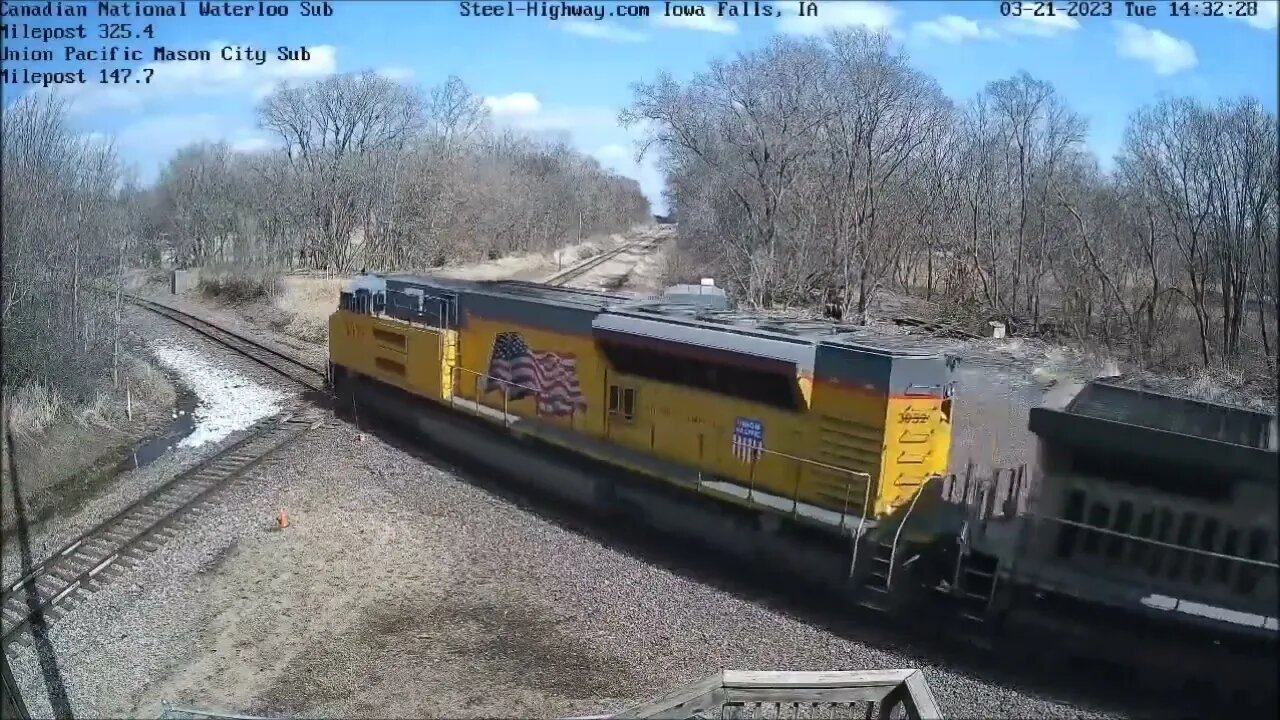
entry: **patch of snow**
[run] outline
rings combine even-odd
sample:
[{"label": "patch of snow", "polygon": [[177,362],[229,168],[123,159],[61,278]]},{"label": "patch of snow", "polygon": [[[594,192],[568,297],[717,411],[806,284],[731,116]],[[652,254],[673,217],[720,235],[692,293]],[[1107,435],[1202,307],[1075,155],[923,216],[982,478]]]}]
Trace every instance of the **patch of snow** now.
[{"label": "patch of snow", "polygon": [[274,389],[262,386],[234,370],[214,366],[199,354],[163,341],[158,341],[151,344],[152,352],[161,363],[178,374],[184,383],[191,388],[198,398],[198,404],[192,414],[194,418],[194,430],[178,443],[178,447],[198,447],[206,443],[219,441],[233,433],[248,427],[260,420],[280,412],[284,394]]}]

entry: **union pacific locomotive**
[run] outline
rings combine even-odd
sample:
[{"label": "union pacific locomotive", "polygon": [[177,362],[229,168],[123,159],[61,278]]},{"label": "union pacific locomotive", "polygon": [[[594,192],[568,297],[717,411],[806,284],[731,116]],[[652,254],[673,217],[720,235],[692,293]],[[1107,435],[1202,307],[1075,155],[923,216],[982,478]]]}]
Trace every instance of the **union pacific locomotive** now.
[{"label": "union pacific locomotive", "polygon": [[983,637],[999,637],[1003,629],[1045,630],[1098,650],[1096,629],[1136,640],[1102,650],[1109,656],[1128,648],[1149,661],[1154,641],[1187,665],[1188,651],[1221,669],[1225,661],[1269,673],[1276,642],[1276,418],[1094,383],[1062,407],[1036,409],[1030,426],[1041,444],[1036,468],[995,471],[991,475],[949,474],[954,361],[916,338],[887,341],[829,322],[771,320],[730,310],[717,295],[682,294],[648,299],[513,281],[475,282],[411,276],[363,276],[344,292],[330,322],[330,382],[340,403],[414,426],[438,443],[480,460],[511,477],[592,513],[624,516],[669,536],[688,538],[826,589],[858,605],[914,619],[944,615],[968,623]]},{"label": "union pacific locomotive", "polygon": [[373,287],[352,289],[331,319],[331,373],[338,387],[355,375],[509,426],[517,423],[522,433],[681,487],[724,495],[728,501],[784,507],[805,521],[849,529],[906,503],[927,478],[945,472],[951,434],[948,366],[940,354],[865,345],[833,332],[830,324],[806,326],[763,323],[730,311],[662,301],[637,304],[622,296],[518,282],[474,282],[395,277],[368,279]]}]

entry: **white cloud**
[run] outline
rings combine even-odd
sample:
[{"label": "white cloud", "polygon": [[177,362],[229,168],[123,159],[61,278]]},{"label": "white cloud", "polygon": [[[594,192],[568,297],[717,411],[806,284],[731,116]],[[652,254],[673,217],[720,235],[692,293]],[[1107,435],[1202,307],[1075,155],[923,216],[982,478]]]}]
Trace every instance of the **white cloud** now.
[{"label": "white cloud", "polygon": [[695,15],[662,15],[653,20],[657,25],[674,28],[716,33],[723,34],[736,34],[738,30],[737,24],[729,19],[719,16],[716,7],[704,5],[679,5],[683,8],[696,8],[702,13]]},{"label": "white cloud", "polygon": [[607,165],[613,162],[619,162],[634,161],[634,157],[635,153],[628,150],[625,146],[618,144],[608,144],[598,149],[593,153],[602,163]]},{"label": "white cloud", "polygon": [[782,31],[793,34],[814,35],[832,29],[860,26],[872,31],[892,31],[899,11],[888,3],[874,0],[856,2],[819,2],[816,14],[808,17],[800,17],[798,11],[786,8],[780,24]]},{"label": "white cloud", "polygon": [[1258,0],[1257,5],[1257,14],[1253,16],[1231,16],[1236,19],[1243,21],[1255,28],[1263,30],[1275,30],[1280,22],[1280,0]]},{"label": "white cloud", "polygon": [[653,157],[637,162],[629,143],[645,130],[640,126],[625,132],[617,123],[618,109],[605,106],[562,105],[547,103],[531,92],[515,92],[505,95],[485,97],[484,101],[491,111],[496,125],[572,145],[596,158],[604,167],[636,180],[655,207],[661,207],[663,179]]},{"label": "white cloud", "polygon": [[247,134],[247,131],[242,131],[241,134],[230,142],[231,147],[235,152],[251,153],[264,150],[272,146],[272,141],[266,137],[257,135]]},{"label": "white cloud", "polygon": [[585,131],[616,130],[618,109],[602,106],[545,105],[533,92],[516,92],[505,95],[484,97],[484,102],[499,125],[531,132],[561,132],[572,133]]},{"label": "white cloud", "polygon": [[1146,28],[1132,22],[1120,21],[1118,25],[1117,52],[1122,57],[1138,60],[1150,64],[1157,74],[1170,75],[1196,66],[1198,61],[1194,48],[1190,43],[1158,30]]},{"label": "white cloud", "polygon": [[414,79],[416,74],[413,69],[401,66],[390,66],[381,68],[376,71],[377,74],[387,79],[399,82],[405,82]]},{"label": "white cloud", "polygon": [[182,147],[199,142],[226,142],[232,149],[245,152],[265,149],[271,145],[271,140],[248,124],[231,117],[209,113],[176,113],[148,116],[124,127],[113,135],[122,156],[138,164],[143,182],[153,179],[163,163]]},{"label": "white cloud", "polygon": [[535,114],[513,118],[511,124],[521,129],[532,131],[564,131],[569,132],[616,127],[618,111],[612,108],[597,106],[560,106],[543,109]]},{"label": "white cloud", "polygon": [[517,92],[501,96],[488,96],[484,98],[484,104],[494,116],[501,118],[515,116],[525,117],[536,115],[541,109],[541,103],[533,93],[525,92]]},{"label": "white cloud", "polygon": [[642,191],[649,200],[654,212],[665,212],[665,204],[662,197],[665,182],[661,171],[658,167],[652,153],[637,163],[635,156],[635,151],[621,144],[612,143],[603,146],[591,153],[605,167],[621,175],[637,180]]},{"label": "white cloud", "polygon": [[266,61],[260,65],[247,61],[222,60],[220,54],[223,47],[239,47],[229,43],[214,42],[204,48],[212,53],[213,59],[206,61],[179,61],[153,62],[134,69],[134,79],[144,78],[146,70],[151,70],[150,83],[104,84],[92,83],[75,86],[65,86],[60,90],[72,103],[73,113],[88,113],[109,110],[140,111],[153,104],[166,104],[182,97],[225,94],[246,94],[256,97],[266,95],[276,83],[303,81],[326,76],[336,71],[336,49],[330,45],[309,46],[310,59],[279,61],[274,52],[268,52]]},{"label": "white cloud", "polygon": [[647,36],[642,33],[627,29],[611,23],[593,21],[574,20],[561,23],[563,30],[567,32],[585,37],[625,43],[643,42],[647,40]]},{"label": "white cloud", "polygon": [[1053,15],[1033,15],[1025,14],[1020,16],[1007,18],[1003,25],[1003,29],[1013,34],[1029,35],[1041,37],[1049,37],[1078,30],[1081,26],[1077,19],[1065,14],[1065,10]]},{"label": "white cloud", "polygon": [[947,15],[932,20],[914,23],[913,30],[922,37],[936,39],[944,42],[957,43],[973,39],[992,39],[999,36],[997,32],[974,21],[964,17],[955,15]]}]

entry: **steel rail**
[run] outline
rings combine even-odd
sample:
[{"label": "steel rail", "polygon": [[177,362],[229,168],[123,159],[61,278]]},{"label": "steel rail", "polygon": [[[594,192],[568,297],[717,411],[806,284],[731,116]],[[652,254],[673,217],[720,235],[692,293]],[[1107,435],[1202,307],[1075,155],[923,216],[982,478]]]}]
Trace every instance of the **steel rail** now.
[{"label": "steel rail", "polygon": [[163,304],[135,296],[130,295],[126,298],[133,304],[170,319],[217,343],[233,350],[254,360],[285,377],[315,390],[323,391],[325,387],[325,371],[302,360],[228,330],[194,315]]},{"label": "steel rail", "polygon": [[631,250],[640,249],[649,250],[664,239],[662,238],[644,238],[623,245],[614,249],[587,259],[569,268],[552,275],[545,280],[545,284],[555,286],[561,286],[584,275],[588,272],[623,253]]},{"label": "steel rail", "polygon": [[158,550],[162,542],[172,537],[174,524],[278,450],[323,422],[317,414],[290,415],[263,425],[235,443],[156,488],[61,548],[0,593],[0,616],[4,620],[0,643],[9,654],[16,653],[15,644],[30,644],[30,629],[38,616],[50,625],[81,598],[99,589],[116,567],[130,567],[148,552]]}]

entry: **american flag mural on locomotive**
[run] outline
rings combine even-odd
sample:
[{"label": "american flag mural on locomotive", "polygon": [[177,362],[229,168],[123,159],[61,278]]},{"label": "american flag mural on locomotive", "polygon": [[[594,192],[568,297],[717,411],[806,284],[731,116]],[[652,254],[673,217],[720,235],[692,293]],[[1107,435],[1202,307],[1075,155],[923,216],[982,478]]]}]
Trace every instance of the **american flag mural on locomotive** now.
[{"label": "american flag mural on locomotive", "polygon": [[575,355],[571,354],[536,351],[530,348],[519,332],[503,332],[496,337],[483,392],[501,392],[506,386],[509,399],[517,400],[536,395],[538,414],[566,416],[586,407],[586,400],[581,391]]},{"label": "american flag mural on locomotive", "polygon": [[749,418],[737,417],[735,421],[735,427],[732,442],[732,449],[734,457],[743,462],[753,462],[759,459],[763,446],[763,435],[764,429],[762,421]]}]

